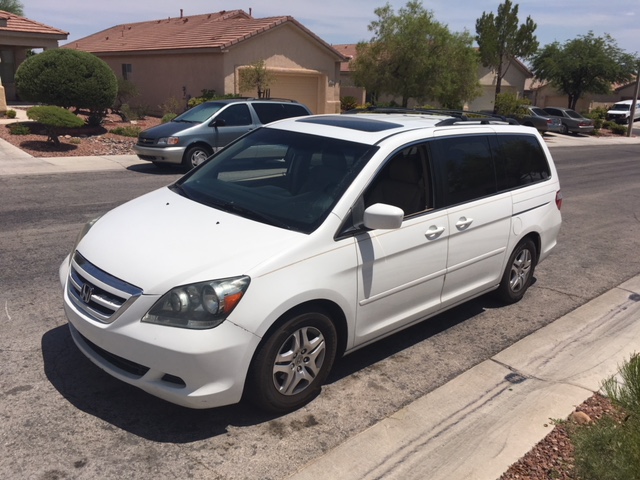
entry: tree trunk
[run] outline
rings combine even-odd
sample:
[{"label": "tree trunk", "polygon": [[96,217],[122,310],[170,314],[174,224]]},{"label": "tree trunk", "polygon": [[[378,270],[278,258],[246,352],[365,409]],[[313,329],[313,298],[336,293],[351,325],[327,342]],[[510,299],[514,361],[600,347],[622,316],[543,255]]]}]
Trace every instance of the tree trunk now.
[{"label": "tree trunk", "polygon": [[498,66],[497,73],[496,84],[493,113],[497,113],[497,97],[501,92],[502,70],[502,61]]}]

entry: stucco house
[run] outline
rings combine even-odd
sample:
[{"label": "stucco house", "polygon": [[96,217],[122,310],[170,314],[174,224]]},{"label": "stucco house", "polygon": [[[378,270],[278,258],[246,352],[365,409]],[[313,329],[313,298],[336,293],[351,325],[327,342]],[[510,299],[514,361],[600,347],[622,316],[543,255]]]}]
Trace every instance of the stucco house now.
[{"label": "stucco house", "polygon": [[255,18],[242,10],[224,11],[208,14],[183,16],[181,9],[179,17],[119,25],[67,44],[62,47],[90,52],[104,60],[118,76],[129,80],[136,85],[141,95],[133,101],[156,112],[161,104],[174,100],[186,103],[189,98],[200,95],[203,90],[214,90],[219,94],[239,94],[245,96],[258,96],[256,91],[239,91],[239,71],[258,61],[264,61],[274,80],[270,87],[270,96],[297,100],[305,104],[315,113],[334,113],[339,111],[339,81],[340,63],[345,59],[328,44],[290,16]]},{"label": "stucco house", "polygon": [[[354,96],[359,103],[365,103],[366,93],[363,88],[355,86],[352,81],[350,63],[357,55],[356,44],[341,44],[332,46],[347,59],[341,64],[340,74],[341,84],[341,96]],[[497,77],[493,70],[481,66],[478,73],[481,90],[481,95],[465,105],[466,109],[474,111],[493,110]],[[513,59],[508,65],[501,86],[501,92],[512,92],[521,97],[525,94],[525,82],[533,76],[532,72],[521,62],[517,59]],[[389,101],[393,99],[384,97],[381,101]],[[437,101],[427,102],[432,105],[437,105]],[[409,106],[415,105],[416,101],[410,102]]]},{"label": "stucco house", "polygon": [[0,78],[5,91],[6,100],[11,101],[17,100],[14,77],[18,66],[26,59],[28,51],[32,49],[51,49],[58,48],[58,41],[65,41],[68,37],[68,32],[63,31],[15,14],[0,10]]}]

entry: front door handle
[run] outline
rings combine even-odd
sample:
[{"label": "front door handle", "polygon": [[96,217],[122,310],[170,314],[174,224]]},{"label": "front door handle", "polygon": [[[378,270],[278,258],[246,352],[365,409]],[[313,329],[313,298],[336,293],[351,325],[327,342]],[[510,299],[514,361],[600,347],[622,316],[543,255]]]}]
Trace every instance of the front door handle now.
[{"label": "front door handle", "polygon": [[430,226],[425,235],[429,240],[433,240],[439,237],[445,230],[445,228],[441,226],[437,226],[433,225],[434,226]]},{"label": "front door handle", "polygon": [[465,230],[473,223],[473,219],[469,219],[465,217],[461,217],[456,224],[455,223],[457,229],[461,231]]}]

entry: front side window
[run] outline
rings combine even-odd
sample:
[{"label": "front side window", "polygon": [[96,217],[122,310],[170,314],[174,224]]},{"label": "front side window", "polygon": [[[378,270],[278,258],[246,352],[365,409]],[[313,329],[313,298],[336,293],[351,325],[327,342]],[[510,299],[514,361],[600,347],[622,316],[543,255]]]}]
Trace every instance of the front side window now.
[{"label": "front side window", "polygon": [[244,104],[238,104],[229,106],[216,117],[217,120],[222,120],[225,122],[225,126],[245,126],[253,124],[248,106]]},{"label": "front side window", "polygon": [[391,157],[374,179],[364,194],[365,208],[376,203],[381,203],[396,206],[403,210],[405,217],[422,212],[432,207],[430,183],[429,179],[426,149],[421,146],[412,146],[402,150]]},{"label": "front side window", "polygon": [[226,105],[224,103],[210,102],[205,102],[186,111],[171,121],[175,122],[196,123],[202,123],[206,121],[223,107]]},{"label": "front side window", "polygon": [[445,207],[495,194],[497,190],[495,171],[488,137],[483,135],[463,136],[438,139],[430,143],[434,158],[440,170],[441,180],[441,199],[442,205],[435,205],[439,207]]},{"label": "front side window", "polygon": [[176,192],[199,203],[268,224],[305,233],[311,233],[324,221],[350,184],[378,147],[331,138],[274,129],[263,128],[254,131],[223,150],[211,160],[177,182],[171,188]]}]

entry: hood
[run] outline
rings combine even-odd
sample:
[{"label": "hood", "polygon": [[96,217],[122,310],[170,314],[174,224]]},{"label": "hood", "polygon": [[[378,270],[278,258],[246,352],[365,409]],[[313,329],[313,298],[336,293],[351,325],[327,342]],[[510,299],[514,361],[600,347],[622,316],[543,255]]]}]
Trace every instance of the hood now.
[{"label": "hood", "polygon": [[131,201],[109,212],[99,219],[78,245],[77,250],[89,261],[102,270],[143,290],[145,294],[162,294],[176,286],[189,283],[243,275],[251,275],[252,268],[276,256],[284,250],[305,240],[306,235],[267,225],[203,205],[178,195],[165,187]]},{"label": "hood", "polygon": [[203,124],[200,123],[176,122],[173,121],[155,126],[143,131],[139,135],[140,138],[150,138],[155,139],[169,136]]}]

